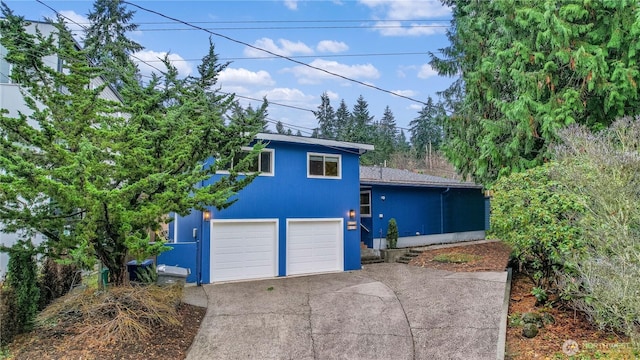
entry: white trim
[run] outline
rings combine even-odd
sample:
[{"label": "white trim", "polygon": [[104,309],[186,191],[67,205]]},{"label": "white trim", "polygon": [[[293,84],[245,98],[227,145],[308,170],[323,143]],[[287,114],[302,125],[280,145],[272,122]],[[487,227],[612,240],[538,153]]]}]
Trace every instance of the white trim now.
[{"label": "white trim", "polygon": [[173,243],[177,243],[178,241],[178,218],[180,216],[176,213],[174,213],[173,226]]},{"label": "white trim", "polygon": [[344,218],[287,218],[286,221],[286,240],[285,238],[286,253],[285,276],[298,275],[306,275],[301,273],[290,274],[289,266],[290,254],[289,243],[290,231],[289,231],[291,222],[292,223],[317,222],[338,223],[340,228],[338,242],[339,245],[337,257],[337,270],[333,270],[321,273],[339,272],[344,271]]},{"label": "white trim", "polygon": [[318,145],[330,147],[335,147],[349,149],[357,149],[361,155],[365,152],[374,150],[374,146],[369,144],[355,143],[351,142],[331,140],[307,137],[278,134],[268,133],[259,133],[254,137],[259,140],[276,141],[314,145]]},{"label": "white trim", "polygon": [[[272,275],[270,278],[278,276],[279,262],[278,256],[279,250],[279,219],[271,219],[214,219],[210,220],[210,232],[209,241],[210,245],[209,254],[209,272],[210,282],[214,284],[214,276],[213,272],[214,268],[213,242],[214,226],[216,224],[228,224],[251,223],[274,223],[274,253]],[[257,280],[261,278],[253,278],[247,279],[229,280],[232,281]],[[227,280],[222,281],[218,281],[215,283],[227,282]]]},{"label": "white trim", "polygon": [[369,202],[368,207],[369,205],[369,214],[362,214],[361,210],[362,206],[362,204],[360,204],[360,217],[370,218],[372,213],[372,194],[371,190],[361,190],[359,195],[366,194],[364,193],[368,194]]},{"label": "white trim", "polygon": [[[307,178],[322,179],[328,179],[337,180],[341,179],[342,171],[342,158],[341,154],[329,153],[307,152],[306,163],[307,161]],[[323,156],[323,173],[324,171],[324,165],[326,162],[325,157],[338,157],[338,176],[314,175],[310,174],[310,156]]]}]

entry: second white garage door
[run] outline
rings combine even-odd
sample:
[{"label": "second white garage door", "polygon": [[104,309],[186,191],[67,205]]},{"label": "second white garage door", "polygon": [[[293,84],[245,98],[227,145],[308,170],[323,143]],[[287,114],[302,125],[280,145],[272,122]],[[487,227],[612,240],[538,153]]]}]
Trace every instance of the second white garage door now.
[{"label": "second white garage door", "polygon": [[343,242],[343,219],[287,219],[287,275],[304,274],[337,271],[341,271],[344,269]]},{"label": "second white garage door", "polygon": [[211,222],[211,258],[210,262],[211,276],[211,282],[223,281],[253,279],[273,277],[277,276],[277,220],[237,220],[233,221],[215,220]]}]

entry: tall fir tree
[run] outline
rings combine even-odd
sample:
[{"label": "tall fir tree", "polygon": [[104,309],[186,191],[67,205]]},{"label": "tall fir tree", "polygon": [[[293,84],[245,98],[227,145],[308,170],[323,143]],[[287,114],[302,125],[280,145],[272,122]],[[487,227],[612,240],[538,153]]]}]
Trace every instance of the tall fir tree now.
[{"label": "tall fir tree", "polygon": [[261,106],[255,110],[250,103],[246,108],[242,107],[238,101],[234,102],[228,115],[229,123],[245,129],[250,132],[269,132],[267,119],[268,111],[267,113],[268,103],[265,97]]},{"label": "tall fir tree", "polygon": [[335,128],[337,140],[346,141],[351,138],[354,131],[353,119],[349,110],[343,98],[336,112],[336,124]]},{"label": "tall fir tree", "polygon": [[411,135],[411,142],[416,150],[416,154],[420,157],[424,157],[427,148],[431,146],[432,149],[437,150],[443,141],[444,135],[442,124],[444,121],[446,114],[442,105],[434,102],[432,98],[428,97],[427,102],[419,112],[417,117],[409,123]]},{"label": "tall fir tree", "polygon": [[549,146],[558,141],[557,131],[573,123],[585,124],[592,129],[602,129],[621,115],[636,115],[640,110],[640,98],[637,85],[640,80],[640,72],[637,68],[639,48],[637,37],[640,33],[640,7],[637,0],[624,1],[566,2],[547,0],[531,2],[444,0],[443,4],[451,7],[453,14],[452,25],[447,34],[451,45],[441,50],[441,57],[432,54],[431,65],[442,75],[461,76],[443,95],[453,113],[445,124],[446,140],[444,148],[446,155],[464,175],[473,175],[476,180],[490,184],[499,176],[540,165],[550,156]]},{"label": "tall fir tree", "polygon": [[374,117],[370,115],[368,108],[368,104],[361,94],[356,101],[356,102],[351,113],[353,128],[354,130],[351,138],[346,140],[355,142],[366,143],[372,142],[373,138],[372,133],[373,133],[372,124]]},{"label": "tall fir tree", "polygon": [[84,43],[88,59],[95,66],[99,66],[103,69],[102,78],[119,90],[123,88],[123,81],[129,79],[138,80],[132,75],[136,73],[137,68],[131,59],[131,55],[143,49],[140,44],[128,38],[127,34],[137,30],[138,25],[131,23],[135,12],[127,10],[120,0],[97,0],[88,15],[90,23],[86,31]]},{"label": "tall fir tree", "polygon": [[321,103],[318,107],[317,111],[313,111],[314,114],[318,122],[318,127],[319,137],[326,139],[336,139],[336,115],[334,110],[330,103],[329,95],[325,92],[321,95]]},{"label": "tall fir tree", "polygon": [[286,134],[286,131],[282,122],[278,120],[275,127],[277,135],[278,134]]}]

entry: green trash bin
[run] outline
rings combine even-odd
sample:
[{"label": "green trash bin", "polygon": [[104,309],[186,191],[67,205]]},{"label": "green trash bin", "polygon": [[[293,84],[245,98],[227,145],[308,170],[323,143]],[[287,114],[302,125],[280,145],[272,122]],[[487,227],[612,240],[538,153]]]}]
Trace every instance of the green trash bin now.
[{"label": "green trash bin", "polygon": [[101,277],[103,287],[106,287],[108,283],[109,273],[109,272],[108,268],[103,268],[102,267],[100,279]]}]

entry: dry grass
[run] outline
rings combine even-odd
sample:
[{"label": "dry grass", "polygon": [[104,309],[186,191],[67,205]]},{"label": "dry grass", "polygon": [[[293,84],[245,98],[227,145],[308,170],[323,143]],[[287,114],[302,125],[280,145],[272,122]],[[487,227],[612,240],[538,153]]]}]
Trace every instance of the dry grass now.
[{"label": "dry grass", "polygon": [[180,325],[176,310],[182,295],[182,286],[159,287],[151,284],[150,286],[126,286],[109,288],[106,292],[94,289],[78,290],[56,300],[38,316],[37,323],[40,331],[50,331],[61,334],[76,334],[78,342],[88,337],[108,343],[139,341],[148,337],[157,325]]}]

